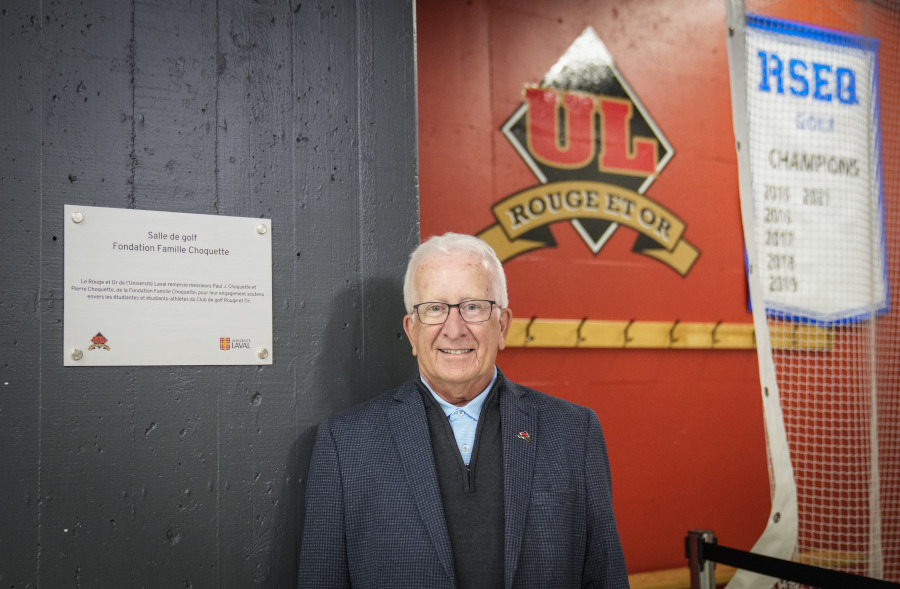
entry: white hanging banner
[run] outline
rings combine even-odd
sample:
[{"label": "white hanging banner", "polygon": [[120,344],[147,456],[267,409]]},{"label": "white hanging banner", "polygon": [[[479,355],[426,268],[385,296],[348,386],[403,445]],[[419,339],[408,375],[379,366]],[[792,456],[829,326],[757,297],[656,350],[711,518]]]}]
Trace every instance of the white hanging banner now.
[{"label": "white hanging banner", "polygon": [[66,205],[64,216],[64,304],[63,365],[68,366],[173,365],[239,365],[272,363],[272,268],[271,220],[261,219]]},{"label": "white hanging banner", "polygon": [[748,14],[746,18],[747,70],[747,106],[753,195],[755,204],[756,236],[766,309],[769,315],[826,325],[862,319],[887,308],[880,167],[876,40],[796,23]]}]

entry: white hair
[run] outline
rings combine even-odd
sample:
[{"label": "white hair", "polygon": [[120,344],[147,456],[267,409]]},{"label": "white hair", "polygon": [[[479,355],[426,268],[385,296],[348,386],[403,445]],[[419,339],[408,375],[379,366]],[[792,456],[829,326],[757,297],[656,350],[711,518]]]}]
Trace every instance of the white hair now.
[{"label": "white hair", "polygon": [[507,308],[508,302],[506,279],[502,264],[491,246],[479,238],[469,235],[449,232],[439,236],[434,236],[422,243],[411,253],[405,276],[403,289],[404,303],[408,313],[412,313],[414,305],[421,301],[417,301],[418,294],[415,290],[414,279],[415,272],[425,261],[436,255],[445,255],[457,252],[476,254],[481,260],[484,268],[489,273],[492,295],[496,300],[496,304],[501,308]]}]

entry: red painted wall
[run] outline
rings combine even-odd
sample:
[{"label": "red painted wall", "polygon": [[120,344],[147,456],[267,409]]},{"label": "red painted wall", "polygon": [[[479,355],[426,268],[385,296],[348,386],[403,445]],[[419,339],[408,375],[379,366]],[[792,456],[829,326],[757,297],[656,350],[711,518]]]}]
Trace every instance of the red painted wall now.
[{"label": "red painted wall", "polygon": [[[701,253],[685,277],[654,260],[632,253],[636,233],[620,228],[599,254],[593,255],[568,223],[557,223],[550,228],[558,246],[524,254],[505,262],[513,315],[528,318],[751,323],[746,292],[726,44],[725,3],[720,0],[696,0],[684,11],[681,4],[662,0],[485,0],[453,1],[421,0],[417,5],[421,237],[449,231],[477,234],[496,222],[490,210],[495,203],[539,182],[499,129],[522,103],[524,85],[536,85],[586,27],[594,27],[620,72],[673,147],[675,155],[646,193],[686,222],[685,236]],[[596,409],[606,434],[613,472],[616,513],[630,573],[685,565],[682,539],[689,528],[712,528],[723,544],[749,550],[765,526],[770,504],[764,428],[755,350],[675,350],[510,348],[500,353],[499,365],[514,380]],[[766,6],[777,16],[855,32],[849,23],[857,8],[849,0],[840,11],[803,0],[792,0]],[[888,31],[867,32],[883,40],[883,58],[897,51]],[[882,102],[883,125],[894,124],[896,105]],[[882,71],[882,91],[897,86],[896,73]],[[896,158],[885,152],[886,180],[897,173]]]},{"label": "red painted wall", "polygon": [[[494,223],[492,204],[539,182],[499,129],[522,103],[524,85],[537,83],[588,25],[592,27],[608,49],[618,69],[674,149],[675,155],[646,194],[678,215],[688,225],[684,236],[702,253],[685,278],[662,263],[631,252],[636,233],[620,228],[596,257],[568,223],[551,227],[558,246],[527,253],[505,262],[512,311],[518,317],[574,319],[751,323],[744,275],[736,161],[731,116],[723,2],[694,2],[691,11],[679,11],[673,2],[540,0],[439,2],[433,0],[417,3],[420,148],[421,236],[451,231],[477,234]],[[513,380],[594,408],[604,426],[612,465],[616,512],[630,573],[685,565],[682,539],[690,528],[713,528],[724,544],[749,549],[764,528],[769,509],[769,490],[756,351],[507,348],[497,363]]]},{"label": "red painted wall", "polygon": [[[550,228],[558,246],[525,253],[506,262],[511,308],[517,318],[525,318],[752,323],[746,293],[736,159],[732,127],[724,1],[694,0],[688,10],[665,0],[477,0],[445,2],[424,0],[417,3],[421,237],[451,231],[478,234],[495,223],[490,207],[508,196],[539,182],[499,129],[522,103],[524,85],[536,85],[589,25],[608,49],[619,71],[674,149],[674,157],[645,194],[686,222],[685,236],[701,253],[685,277],[662,263],[632,252],[636,232],[620,227],[602,250],[595,256],[567,222]],[[630,573],[685,566],[682,539],[690,528],[713,528],[722,544],[749,550],[765,526],[770,506],[764,430],[755,350],[668,350],[510,348],[500,353],[499,365],[514,380],[594,408],[604,426],[612,465],[616,512]],[[803,20],[812,11],[827,18],[816,24],[853,30],[820,5],[796,0],[777,3],[775,16]],[[897,81],[882,73],[882,89]],[[888,165],[887,175],[896,174],[896,166]]]}]

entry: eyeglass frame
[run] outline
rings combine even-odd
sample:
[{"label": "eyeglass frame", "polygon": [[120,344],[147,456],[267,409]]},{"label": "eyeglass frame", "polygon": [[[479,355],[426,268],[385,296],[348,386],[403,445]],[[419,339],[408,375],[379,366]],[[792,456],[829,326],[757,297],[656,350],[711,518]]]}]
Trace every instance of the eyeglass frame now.
[{"label": "eyeglass frame", "polygon": [[[493,307],[498,306],[496,301],[487,299],[467,299],[455,304],[451,304],[440,301],[427,301],[412,306],[413,312],[421,324],[426,325],[443,325],[449,318],[452,308],[456,307],[461,318],[466,324],[475,324],[489,321],[493,314]],[[472,301],[486,302],[490,303],[490,311],[488,315],[485,319],[476,321],[470,321],[464,318],[461,311],[461,305]],[[422,318],[419,312],[418,307],[429,304],[439,304],[447,306],[447,313],[443,321],[436,323],[426,323]]]}]

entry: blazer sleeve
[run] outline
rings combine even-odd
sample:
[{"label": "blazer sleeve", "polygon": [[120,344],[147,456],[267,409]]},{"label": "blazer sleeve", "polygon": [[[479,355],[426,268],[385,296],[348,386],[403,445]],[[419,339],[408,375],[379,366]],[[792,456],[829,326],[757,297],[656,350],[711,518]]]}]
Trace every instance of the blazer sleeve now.
[{"label": "blazer sleeve", "polygon": [[339,454],[331,430],[330,424],[326,421],[320,425],[314,446],[307,481],[305,522],[301,546],[298,579],[298,589],[311,587],[334,588],[351,587],[346,550],[342,485]]},{"label": "blazer sleeve", "polygon": [[613,510],[611,476],[607,452],[601,427],[595,412],[591,411],[585,450],[585,468],[587,531],[587,548],[582,579],[582,587],[588,588],[617,589],[629,587],[625,561],[618,533]]}]

